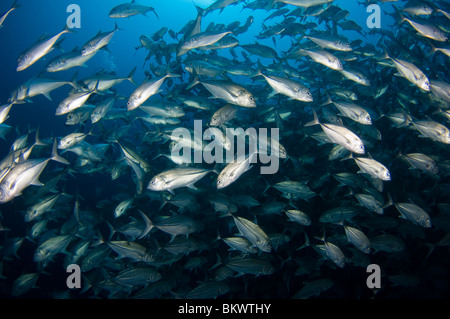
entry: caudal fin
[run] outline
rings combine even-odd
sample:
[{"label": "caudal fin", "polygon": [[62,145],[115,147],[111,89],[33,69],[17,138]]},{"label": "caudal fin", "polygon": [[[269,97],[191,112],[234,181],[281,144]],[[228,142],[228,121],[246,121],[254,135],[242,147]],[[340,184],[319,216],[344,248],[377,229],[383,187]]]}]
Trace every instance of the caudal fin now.
[{"label": "caudal fin", "polygon": [[66,165],[70,165],[70,163],[65,159],[57,154],[57,139],[55,138],[54,140],[52,152],[52,157],[50,159]]},{"label": "caudal fin", "polygon": [[304,125],[305,127],[317,125],[320,125],[320,123],[318,119],[318,117],[314,108],[312,108],[314,118],[313,121],[309,122]]},{"label": "caudal fin", "polygon": [[141,239],[145,237],[151,230],[154,226],[154,225],[151,221],[147,216],[147,215],[140,210],[139,211],[139,212],[142,217],[143,218],[146,225],[143,231],[139,237],[137,238],[140,239]]}]

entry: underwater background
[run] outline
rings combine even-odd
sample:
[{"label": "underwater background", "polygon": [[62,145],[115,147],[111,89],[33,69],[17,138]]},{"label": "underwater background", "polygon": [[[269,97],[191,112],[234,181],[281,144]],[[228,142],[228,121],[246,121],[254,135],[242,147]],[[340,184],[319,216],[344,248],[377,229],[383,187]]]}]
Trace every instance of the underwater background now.
[{"label": "underwater background", "polygon": [[[222,1],[225,7],[207,11],[214,1],[169,0],[135,2],[155,10],[124,18],[110,18],[109,12],[124,1],[83,1],[19,0],[17,9],[9,13],[0,29],[0,105],[14,103],[1,129],[0,159],[18,150],[11,147],[21,137],[24,151],[33,146],[29,160],[20,154],[2,162],[1,186],[19,163],[51,157],[53,143],[74,132],[87,133],[83,137],[96,152],[97,158],[59,148],[57,152],[70,163],[48,162],[38,179],[44,186],[30,185],[13,199],[0,204],[0,297],[5,298],[127,298],[150,299],[197,298],[241,299],[248,298],[394,299],[398,298],[445,299],[450,296],[449,234],[450,230],[449,140],[448,136],[450,91],[448,44],[423,35],[401,17],[438,27],[448,37],[450,9],[446,1],[359,1],[337,0],[304,8],[280,1]],[[277,128],[287,157],[279,159],[279,172],[262,176],[259,162],[223,189],[216,188],[216,179],[226,164],[192,166],[212,170],[194,186],[156,192],[147,187],[154,176],[181,166],[162,155],[170,155],[170,132],[177,127],[193,128],[193,119],[203,120],[205,129],[214,113],[230,102],[214,95],[204,84],[219,78],[246,88],[256,100],[256,108],[239,106],[234,118],[219,127]],[[95,107],[114,96],[112,116],[93,123],[89,115],[84,122],[67,125],[67,115],[56,116],[55,109],[76,90],[89,92],[81,80],[96,75],[108,75],[124,80],[103,93],[94,90],[84,105]],[[159,116],[146,121],[141,110],[127,110],[127,100],[144,81],[162,78],[168,70],[180,77],[169,77],[144,105],[177,106],[184,112],[175,123]],[[66,10],[71,3],[79,5],[81,26],[61,36],[59,45],[24,71],[17,71],[18,58],[43,36],[53,36],[63,30],[71,13]],[[46,69],[54,58],[82,47],[101,32],[110,33],[118,27],[110,42],[82,66],[50,74]],[[219,33],[227,30],[240,43],[230,48],[193,49],[179,56],[187,31],[201,16],[201,32]],[[332,119],[361,138],[367,152],[363,155],[353,153],[323,133]],[[51,99],[38,95],[19,101],[12,92],[38,78],[49,78],[79,85],[63,85],[50,93]],[[304,51],[297,49],[329,51],[340,59],[344,69],[359,70],[371,83],[367,85],[355,82],[338,71],[316,61]],[[314,101],[301,101],[281,93],[269,95],[274,89],[265,77],[276,76],[301,83],[311,91]],[[426,74],[432,85],[428,92],[408,80],[406,73],[416,71],[401,69],[394,64],[396,58],[413,64]],[[391,180],[383,181],[368,174],[354,158],[373,158],[389,170]],[[353,102],[370,113],[371,125],[358,123],[332,103]],[[307,37],[338,38],[354,50],[345,52],[318,45]],[[54,204],[31,221],[25,221],[26,212],[34,205],[59,193]],[[68,264],[81,265],[81,289],[69,289],[66,284]],[[57,237],[66,241],[42,261],[35,256],[47,240]],[[381,287],[369,289],[366,282],[370,263],[381,267]],[[379,5],[381,29],[370,29],[367,25],[369,4]],[[407,154],[427,154],[437,169],[423,168],[424,163],[409,161]],[[270,58],[270,52],[256,53],[242,46],[255,43],[274,49],[278,57]],[[417,15],[402,9],[427,4],[433,9],[431,14]],[[193,62],[206,61],[214,76],[201,69],[191,72],[185,66]],[[239,237],[249,245],[232,251],[224,238]],[[358,200],[357,194],[367,194],[383,213],[372,210]],[[140,36],[150,37],[166,26],[163,36],[149,40],[155,47],[143,47]],[[253,74],[226,73],[237,64],[252,68]],[[185,101],[198,96],[204,98],[206,108],[192,107]],[[132,198],[130,205],[120,216],[114,216],[118,205]],[[268,252],[257,246],[260,238],[271,240]],[[339,26],[344,21],[353,21],[360,31]],[[288,215],[287,210],[302,211],[302,221]],[[2,0],[0,14],[6,13],[13,4]],[[306,126],[318,113],[320,125]],[[248,22],[253,17],[245,32],[233,32]],[[356,245],[369,239],[368,251]],[[424,212],[432,225],[420,222]],[[265,19],[278,10],[286,10],[273,18]],[[340,151],[336,158],[330,159],[331,150]],[[139,154],[135,162],[127,150]],[[249,222],[244,228],[238,216]],[[37,131],[41,144],[34,144]],[[197,79],[203,84],[189,87]],[[294,180],[294,185],[279,184]],[[131,242],[140,246],[125,246]]]}]

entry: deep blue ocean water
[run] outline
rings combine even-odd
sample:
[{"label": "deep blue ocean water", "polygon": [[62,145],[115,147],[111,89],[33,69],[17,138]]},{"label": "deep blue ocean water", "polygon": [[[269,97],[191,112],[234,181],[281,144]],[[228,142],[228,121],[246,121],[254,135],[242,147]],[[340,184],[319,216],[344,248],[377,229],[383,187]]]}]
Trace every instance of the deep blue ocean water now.
[{"label": "deep blue ocean water", "polygon": [[[120,28],[108,46],[108,51],[103,50],[88,62],[86,68],[77,68],[49,75],[55,79],[68,80],[77,72],[77,79],[82,79],[102,70],[126,77],[133,68],[138,67],[133,80],[137,83],[144,81],[148,65],[143,66],[147,53],[145,49],[136,50],[141,35],[150,35],[165,26],[177,32],[198,15],[192,0],[138,1],[139,4],[151,6],[157,11],[159,21],[151,11],[145,16],[140,15],[124,19],[112,19],[108,17],[109,10],[124,0],[99,1],[19,0],[20,8],[9,15],[0,31],[0,105],[5,104],[16,87],[41,74],[48,63],[62,52],[69,52],[76,47],[80,48],[99,31],[113,31],[116,22]],[[73,132],[75,127],[65,125],[66,116],[57,117],[54,113],[58,103],[68,96],[71,86],[64,86],[51,93],[52,102],[41,95],[34,97],[31,103],[14,105],[10,113],[10,118],[4,123],[13,127],[12,132],[7,135],[5,140],[0,140],[0,157],[6,157],[15,138],[37,128],[43,138],[61,137]],[[397,263],[393,255],[377,255],[372,258],[377,262],[384,263],[397,274],[405,273],[417,273],[428,280],[424,285],[429,289],[426,298],[440,298],[449,296],[449,285],[443,283],[450,275],[439,267],[442,257],[444,266],[449,264],[448,250],[438,250],[430,259],[430,266],[424,271],[419,264],[426,252],[425,245],[419,245],[413,237],[407,244],[410,254],[399,258],[404,267]],[[109,172],[105,174],[76,174],[66,177],[63,190],[70,194],[80,191],[85,201],[81,204],[84,209],[94,209],[96,202],[101,199],[118,202],[112,197],[119,192],[133,193],[136,187],[127,173],[112,184]],[[243,4],[226,7],[222,12],[215,11],[207,15],[202,22],[202,30],[211,22],[228,24],[234,21],[244,24],[250,14],[254,17],[254,22],[247,32],[238,36],[240,44],[258,43],[273,47],[281,55],[290,49],[292,42],[289,37],[278,39],[275,48],[271,39],[258,40],[254,37],[262,31],[261,23],[272,11],[243,9]],[[43,35],[54,35],[62,30],[70,13],[65,11],[72,2],[81,7],[81,28],[73,30],[73,34],[65,34],[59,49],[55,50],[24,71],[16,72],[18,57]],[[322,267],[322,277],[332,278],[339,283],[328,298],[371,298],[371,292],[357,284],[365,281],[367,275],[363,268],[352,269],[349,265],[338,274],[336,269]],[[234,296],[255,298],[290,298],[295,292],[280,286],[278,293],[271,294],[270,288],[265,289],[263,282],[251,278],[249,289],[245,280],[232,283]],[[13,280],[22,273],[36,271],[32,256],[36,245],[26,241],[20,253],[21,259],[14,261],[16,267],[8,267],[8,259],[3,261],[4,274],[8,274],[7,283],[1,292],[3,296],[10,297],[7,291]],[[3,217],[2,224],[12,229],[8,237],[21,236],[28,231],[28,225],[24,225],[20,211],[26,207],[19,201],[0,206]],[[354,21],[363,28],[363,32],[368,32],[366,6],[357,4],[352,0],[335,0],[332,4],[350,12],[348,19]],[[39,284],[44,293],[33,289],[30,296],[40,298],[58,297],[65,284],[56,283],[51,279],[42,275]],[[345,35],[350,41],[359,40],[376,48],[379,35],[363,36],[357,32],[340,30],[338,34]],[[385,13],[393,11],[391,3],[380,3],[382,30],[393,31],[394,19]],[[387,298],[406,297],[421,298],[420,290],[409,292],[407,286],[385,293]],[[60,254],[46,271],[58,278],[64,278],[66,272],[59,266],[63,258]],[[288,264],[286,272],[273,274],[272,282],[287,282],[286,276],[295,272],[294,265]],[[127,97],[133,92],[136,86],[126,81],[116,87],[117,92]],[[420,184],[425,189],[434,189],[432,180],[424,179],[422,184],[415,180],[416,193],[421,194]],[[194,273],[190,273],[191,278],[185,280],[193,285],[206,279],[199,275],[197,279]],[[302,280],[297,277],[290,281],[296,291],[300,289]],[[10,8],[10,1],[1,1],[0,12],[4,12]],[[293,172],[286,168],[280,173],[278,182]],[[394,181],[402,185],[402,195],[406,192],[408,176],[402,181]],[[291,245],[300,246],[304,241],[303,236],[296,234],[296,242]],[[214,1],[194,1],[199,6],[205,8]],[[281,22],[284,17],[277,17],[265,23],[272,25]],[[313,259],[318,256],[310,247],[306,257]],[[386,142],[387,148],[394,150],[397,140]],[[232,60],[232,56],[226,49],[218,53]],[[440,239],[442,232],[430,234],[433,241]],[[443,189],[448,187],[448,175],[441,181]],[[116,107],[125,108],[126,100],[116,102]],[[164,38],[168,43],[175,42],[167,33]],[[156,209],[159,205],[154,203],[144,208]],[[272,59],[261,58],[263,64],[271,63]],[[280,258],[288,259],[293,256],[281,254]],[[379,126],[388,131],[386,122]],[[67,209],[72,209],[73,202],[68,202]],[[400,1],[395,4],[400,7],[406,2]],[[427,198],[427,205],[432,206],[432,200]],[[413,147],[407,144],[405,148],[412,151]],[[242,83],[253,83],[248,79],[244,79]],[[107,232],[107,228],[103,224],[102,231]],[[434,205],[431,211],[435,213],[437,209]],[[323,23],[318,30],[325,30]],[[296,150],[297,155],[301,156],[301,150]],[[188,117],[194,117],[192,109]],[[209,260],[216,259],[212,253]],[[317,163],[322,169],[325,164]],[[390,190],[395,192],[396,188],[392,186]],[[324,192],[330,189],[324,186]],[[312,118],[300,122],[305,123]],[[68,296],[61,292],[62,297]]]}]

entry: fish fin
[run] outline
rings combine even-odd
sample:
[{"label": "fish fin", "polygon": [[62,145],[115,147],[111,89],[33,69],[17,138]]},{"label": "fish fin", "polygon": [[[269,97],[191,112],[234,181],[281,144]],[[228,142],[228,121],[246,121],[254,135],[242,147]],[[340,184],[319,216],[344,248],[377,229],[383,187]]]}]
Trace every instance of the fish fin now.
[{"label": "fish fin", "polygon": [[267,98],[269,99],[278,94],[278,91],[277,93],[274,89],[268,96]]},{"label": "fish fin", "polygon": [[137,84],[134,80],[133,77],[137,68],[138,67],[134,67],[128,76],[127,79],[129,81],[134,85],[137,86]]},{"label": "fish fin", "polygon": [[194,190],[198,190],[197,189],[194,184],[187,185],[187,187]]},{"label": "fish fin", "polygon": [[12,5],[11,8],[12,9],[14,10],[21,7],[21,5],[16,3],[19,1],[17,0],[15,0]]},{"label": "fish fin", "polygon": [[340,160],[340,161],[344,161],[350,159],[354,159],[353,154],[351,151],[349,155],[344,157],[341,159]]},{"label": "fish fin", "polygon": [[188,90],[200,83],[201,83],[198,77],[196,76],[193,81],[193,82],[190,83],[186,88],[186,90]]},{"label": "fish fin", "polygon": [[43,182],[42,184],[37,178],[31,182],[30,185],[39,186],[44,186]]},{"label": "fish fin", "polygon": [[70,165],[70,163],[65,159],[57,154],[57,139],[55,138],[54,140],[52,152],[52,157],[50,159],[61,163],[63,164]]},{"label": "fish fin", "polygon": [[49,145],[45,143],[40,140],[39,135],[39,126],[36,131],[35,140],[34,146],[35,145],[40,146],[44,146]]},{"label": "fish fin", "polygon": [[144,221],[146,225],[143,231],[139,236],[138,239],[141,239],[145,237],[151,230],[154,226],[154,225],[151,221],[147,216],[147,215],[140,210],[138,210],[140,214],[144,220]]},{"label": "fish fin", "polygon": [[50,92],[45,92],[47,93],[43,93],[43,94],[49,101],[53,101],[50,95]]},{"label": "fish fin", "polygon": [[314,121],[309,122],[304,125],[304,127],[307,127],[316,125],[320,125],[320,123],[318,119],[317,114],[314,108],[312,108],[313,112],[314,119],[312,120]]},{"label": "fish fin", "polygon": [[384,209],[390,206],[394,205],[392,198],[389,192],[387,192],[388,201],[382,208]]},{"label": "fish fin", "polygon": [[155,12],[157,11],[153,8],[149,9],[154,13],[158,20],[160,20],[160,19],[157,13]]}]

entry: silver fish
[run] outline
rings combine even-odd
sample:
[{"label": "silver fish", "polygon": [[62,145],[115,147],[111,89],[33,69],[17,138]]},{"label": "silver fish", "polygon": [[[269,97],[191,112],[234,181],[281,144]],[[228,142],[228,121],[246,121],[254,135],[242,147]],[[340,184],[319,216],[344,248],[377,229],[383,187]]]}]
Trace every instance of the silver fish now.
[{"label": "silver fish", "polygon": [[402,217],[418,225],[426,228],[430,228],[431,226],[431,222],[430,217],[423,209],[416,205],[411,203],[396,203],[395,206],[401,214]]},{"label": "silver fish", "polygon": [[264,252],[272,252],[272,246],[269,238],[265,232],[256,224],[244,218],[240,217],[233,217],[236,226],[241,234],[255,246]]},{"label": "silver fish", "polygon": [[359,137],[354,133],[348,129],[342,126],[331,124],[321,124],[318,119],[316,112],[313,109],[314,119],[312,122],[306,124],[305,126],[320,125],[322,129],[325,133],[334,143],[338,144],[351,151],[358,154],[365,154],[365,148],[363,143]]},{"label": "silver fish", "polygon": [[269,97],[273,96],[275,94],[282,94],[287,96],[292,99],[300,101],[308,102],[312,102],[313,98],[309,89],[297,82],[289,79],[275,76],[267,76],[260,72],[256,75],[262,75],[272,88],[273,92]]},{"label": "silver fish", "polygon": [[147,12],[152,11],[158,19],[160,19],[159,18],[154,8],[142,5],[135,4],[135,0],[132,0],[131,3],[126,3],[118,5],[112,9],[111,10],[109,14],[110,19],[111,18],[126,18],[137,15],[141,14],[145,16],[146,16]]},{"label": "silver fish", "polygon": [[168,170],[157,175],[152,178],[148,185],[148,189],[155,191],[166,191],[173,192],[173,190],[177,188],[184,187],[195,188],[194,183],[201,179],[206,175],[212,171],[208,169],[190,168],[177,168],[175,169]]},{"label": "silver fish", "polygon": [[13,11],[20,7],[21,6],[17,4],[17,2],[19,0],[15,0],[12,5],[10,9],[0,17],[0,29],[4,27],[3,26],[4,22],[9,14]]},{"label": "silver fish", "polygon": [[256,103],[254,97],[248,90],[241,86],[230,81],[220,80],[206,80],[200,81],[198,80],[193,83],[187,88],[190,88],[199,83],[203,84],[206,89],[216,98],[224,100],[229,103],[243,107],[252,108],[256,107]]},{"label": "silver fish", "polygon": [[118,27],[116,23],[114,31],[103,33],[102,34],[100,30],[97,35],[86,43],[82,48],[81,51],[81,55],[84,56],[89,56],[95,53],[99,50],[108,45],[116,31],[120,29]]},{"label": "silver fish", "polygon": [[240,160],[236,160],[230,163],[220,172],[216,182],[217,189],[222,189],[228,186],[234,182],[244,173],[249,170],[253,166],[250,166],[252,160],[255,153],[251,153],[247,158]]},{"label": "silver fish", "polygon": [[358,249],[367,254],[370,253],[371,248],[370,245],[370,241],[364,233],[358,229],[345,225],[343,225],[348,241],[351,243]]},{"label": "silver fish", "polygon": [[55,44],[62,35],[66,33],[73,33],[67,28],[59,33],[49,38],[40,40],[34,45],[23,53],[19,58],[18,62],[17,71],[22,71],[26,69],[32,65],[44,56],[53,50]]},{"label": "silver fish", "polygon": [[160,78],[155,80],[147,80],[142,83],[131,95],[128,101],[127,106],[128,111],[131,111],[137,108],[146,101],[150,97],[158,92],[165,79],[169,77],[179,77],[179,75],[171,74],[170,73]]}]

